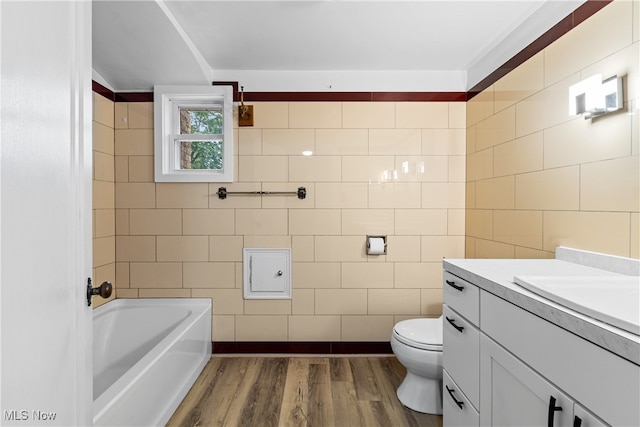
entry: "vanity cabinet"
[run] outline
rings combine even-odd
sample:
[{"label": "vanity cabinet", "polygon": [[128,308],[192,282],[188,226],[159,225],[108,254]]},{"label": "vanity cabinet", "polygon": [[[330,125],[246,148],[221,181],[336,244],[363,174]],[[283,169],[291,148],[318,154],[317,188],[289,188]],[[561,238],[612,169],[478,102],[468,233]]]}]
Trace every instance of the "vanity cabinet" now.
[{"label": "vanity cabinet", "polygon": [[[476,285],[446,270],[444,276],[443,367],[443,413],[445,426],[572,426],[576,427],[615,426],[640,426],[640,366],[510,302],[484,289],[482,280]],[[475,273],[463,276],[474,281]]]},{"label": "vanity cabinet", "polygon": [[479,348],[480,332],[478,328],[479,318],[479,291],[478,287],[445,271],[443,278],[443,293],[444,297],[443,316],[443,347],[448,350],[443,353],[443,414],[448,426],[479,426],[478,406],[480,401],[479,386]]}]

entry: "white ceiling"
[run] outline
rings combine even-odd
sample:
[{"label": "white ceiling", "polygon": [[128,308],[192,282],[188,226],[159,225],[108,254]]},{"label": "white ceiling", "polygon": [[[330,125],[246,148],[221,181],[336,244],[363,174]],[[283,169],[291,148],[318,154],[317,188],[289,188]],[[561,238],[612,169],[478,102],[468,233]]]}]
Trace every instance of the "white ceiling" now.
[{"label": "white ceiling", "polygon": [[208,84],[212,81],[237,81],[249,91],[465,91],[469,89],[582,4],[586,0],[424,0],[402,1],[336,0],[313,1],[307,0],[227,0],[159,0],[99,1],[93,0],[93,55],[94,79],[116,92],[148,91],[158,84]]}]

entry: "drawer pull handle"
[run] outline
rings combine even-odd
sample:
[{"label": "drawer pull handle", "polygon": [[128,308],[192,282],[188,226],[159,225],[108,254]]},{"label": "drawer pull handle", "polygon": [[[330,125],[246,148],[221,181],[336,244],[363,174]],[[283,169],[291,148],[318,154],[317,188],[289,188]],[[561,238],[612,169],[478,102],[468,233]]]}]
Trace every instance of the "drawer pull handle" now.
[{"label": "drawer pull handle", "polygon": [[556,411],[562,411],[562,407],[558,406],[556,406],[556,399],[552,396],[551,395],[549,400],[548,415],[548,427],[553,427],[554,423],[554,416]]},{"label": "drawer pull handle", "polygon": [[452,319],[447,316],[445,316],[446,319],[457,331],[463,333],[461,332],[465,329],[464,328],[463,326],[459,326],[455,324],[455,319]]},{"label": "drawer pull handle", "polygon": [[445,386],[450,396],[458,407],[462,410],[463,408],[464,402],[462,401],[457,400],[455,396],[454,397],[455,390],[450,388],[447,386]]},{"label": "drawer pull handle", "polygon": [[459,291],[463,291],[464,290],[464,286],[462,286],[456,285],[454,281],[446,280],[444,281],[450,286]]}]

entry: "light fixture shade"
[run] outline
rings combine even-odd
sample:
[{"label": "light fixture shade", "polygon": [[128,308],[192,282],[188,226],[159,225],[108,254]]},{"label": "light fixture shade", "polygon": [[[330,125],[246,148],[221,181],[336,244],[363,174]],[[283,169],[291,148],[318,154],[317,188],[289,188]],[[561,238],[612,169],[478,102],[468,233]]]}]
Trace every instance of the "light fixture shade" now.
[{"label": "light fixture shade", "polygon": [[588,111],[593,111],[597,108],[599,99],[601,95],[602,78],[600,74],[597,74],[586,79],[574,85],[570,86],[569,91],[569,115],[578,115],[586,113]]},{"label": "light fixture shade", "polygon": [[584,115],[585,119],[602,115],[619,109],[623,107],[622,86],[622,78],[615,76],[609,78],[603,81],[601,74],[597,74],[569,87],[569,115]]},{"label": "light fixture shade", "polygon": [[623,107],[622,86],[622,78],[616,77],[618,76],[614,76],[602,82],[602,89],[604,100],[604,107],[607,112],[615,111]]}]

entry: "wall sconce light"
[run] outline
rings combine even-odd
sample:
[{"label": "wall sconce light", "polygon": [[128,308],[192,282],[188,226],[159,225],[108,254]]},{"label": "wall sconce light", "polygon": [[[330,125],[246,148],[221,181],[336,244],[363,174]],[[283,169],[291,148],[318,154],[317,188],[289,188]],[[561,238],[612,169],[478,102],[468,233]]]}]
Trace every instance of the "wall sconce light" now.
[{"label": "wall sconce light", "polygon": [[569,87],[569,114],[573,116],[576,115],[583,115],[585,119],[596,117],[621,109],[623,106],[622,77],[613,76],[605,80],[598,74]]}]

